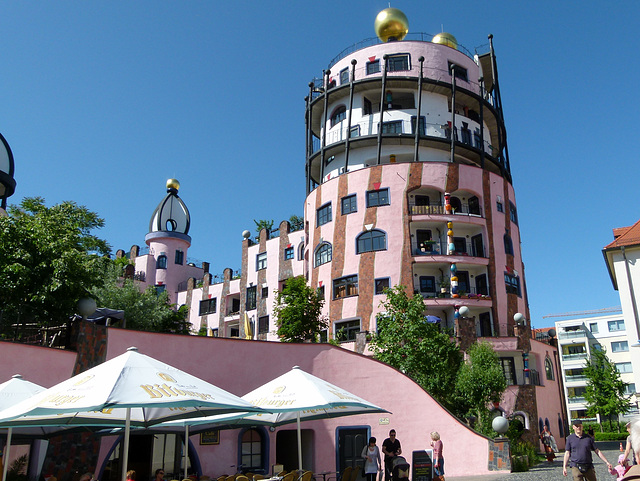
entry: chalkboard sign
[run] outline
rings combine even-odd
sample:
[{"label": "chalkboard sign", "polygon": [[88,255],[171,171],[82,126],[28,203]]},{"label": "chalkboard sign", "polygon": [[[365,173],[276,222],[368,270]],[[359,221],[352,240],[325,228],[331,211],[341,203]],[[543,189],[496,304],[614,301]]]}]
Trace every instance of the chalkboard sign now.
[{"label": "chalkboard sign", "polygon": [[412,481],[432,481],[432,473],[433,463],[432,458],[433,450],[429,449],[430,450],[413,451],[412,456]]}]

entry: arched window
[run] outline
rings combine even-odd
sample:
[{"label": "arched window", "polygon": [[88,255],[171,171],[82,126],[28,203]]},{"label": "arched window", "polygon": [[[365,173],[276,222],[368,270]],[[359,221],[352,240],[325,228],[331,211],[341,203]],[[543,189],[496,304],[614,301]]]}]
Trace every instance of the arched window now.
[{"label": "arched window", "polygon": [[241,443],[240,450],[241,456],[240,463],[244,471],[260,471],[265,468],[264,455],[266,452],[265,439],[264,441],[263,431],[254,428],[252,429],[248,429],[241,434],[240,443]]},{"label": "arched window", "polygon": [[328,262],[332,261],[332,246],[329,242],[324,242],[316,249],[314,259],[314,267],[317,267]]},{"label": "arched window", "polygon": [[163,254],[157,258],[157,262],[156,267],[158,269],[166,269],[167,267],[167,256]]},{"label": "arched window", "polygon": [[503,237],[505,253],[508,254],[512,255],[514,254],[513,247],[513,243],[511,238],[508,232],[506,232]]},{"label": "arched window", "polygon": [[365,232],[361,234],[357,237],[357,254],[360,254],[366,252],[386,250],[386,234],[379,230],[370,230],[372,231]]},{"label": "arched window", "polygon": [[344,106],[340,106],[336,108],[331,116],[331,127],[335,126],[338,123],[345,119],[346,119],[346,107]]},{"label": "arched window", "polygon": [[551,360],[549,356],[548,355],[545,359],[545,365],[546,379],[549,380],[554,380],[553,365]]}]

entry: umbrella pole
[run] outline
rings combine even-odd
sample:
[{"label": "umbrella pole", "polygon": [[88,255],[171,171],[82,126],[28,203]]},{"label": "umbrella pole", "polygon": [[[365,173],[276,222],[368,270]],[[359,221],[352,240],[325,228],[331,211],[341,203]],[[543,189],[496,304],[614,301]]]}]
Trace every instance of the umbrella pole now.
[{"label": "umbrella pole", "polygon": [[188,460],[188,456],[189,450],[188,452],[189,438],[189,424],[185,425],[185,447],[184,468],[184,476],[183,480],[188,478],[187,473]]},{"label": "umbrella pole", "polygon": [[298,453],[298,457],[299,471],[298,475],[302,475],[302,459],[301,438],[300,416],[300,411],[297,411],[297,431]]},{"label": "umbrella pole", "polygon": [[9,460],[10,449],[12,434],[12,427],[8,428],[7,436],[7,440],[4,452],[4,461],[3,466],[2,481],[6,480],[8,468]]},{"label": "umbrella pole", "polygon": [[122,465],[121,476],[122,481],[126,481],[126,477],[128,461],[129,438],[130,434],[130,420],[131,408],[128,407],[126,411],[125,431],[123,447],[121,457],[122,461]]}]

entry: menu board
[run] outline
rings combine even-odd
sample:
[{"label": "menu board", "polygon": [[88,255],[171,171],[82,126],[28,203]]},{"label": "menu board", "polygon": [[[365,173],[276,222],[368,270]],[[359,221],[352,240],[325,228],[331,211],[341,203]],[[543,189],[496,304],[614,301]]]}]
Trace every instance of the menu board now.
[{"label": "menu board", "polygon": [[433,464],[432,460],[433,450],[429,449],[430,450],[413,451],[412,456],[412,481],[432,481],[433,468]]}]

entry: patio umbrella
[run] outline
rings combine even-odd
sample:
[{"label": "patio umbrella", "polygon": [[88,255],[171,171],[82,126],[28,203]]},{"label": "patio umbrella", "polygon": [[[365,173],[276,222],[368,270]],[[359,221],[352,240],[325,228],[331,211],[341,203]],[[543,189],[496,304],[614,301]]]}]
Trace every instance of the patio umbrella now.
[{"label": "patio umbrella", "polygon": [[[15,374],[10,380],[0,384],[0,410],[3,410],[24,400],[46,389],[45,388],[29,381],[24,380],[20,374]],[[13,428],[9,427],[7,431],[7,439],[4,454],[4,459],[2,477],[5,481],[8,468],[8,464],[10,453],[10,449],[13,431]]]},{"label": "patio umbrella", "polygon": [[123,451],[122,480],[126,480],[130,426],[148,426],[171,419],[242,411],[253,412],[262,410],[236,396],[207,382],[162,362],[137,352],[137,348],[129,348],[127,352],[58,384],[0,413],[0,427],[80,424],[84,425],[125,426]]},{"label": "patio umbrella", "polygon": [[290,371],[246,394],[242,399],[256,406],[263,407],[266,413],[238,413],[167,422],[154,426],[153,429],[179,429],[196,426],[200,430],[215,428],[235,428],[244,425],[262,425],[277,426],[297,422],[298,461],[299,469],[302,470],[301,431],[300,424],[301,420],[311,420],[379,412],[389,412],[341,388],[308,373],[296,366]]}]

